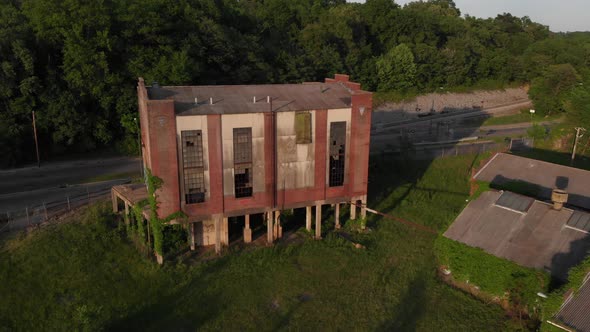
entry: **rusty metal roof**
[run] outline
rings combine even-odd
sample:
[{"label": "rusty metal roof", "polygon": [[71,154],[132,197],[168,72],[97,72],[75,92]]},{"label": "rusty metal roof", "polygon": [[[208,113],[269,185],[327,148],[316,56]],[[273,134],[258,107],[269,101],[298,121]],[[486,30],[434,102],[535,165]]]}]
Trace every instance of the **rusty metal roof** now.
[{"label": "rusty metal roof", "polygon": [[[269,112],[271,107],[273,111],[288,111],[351,108],[351,90],[338,83],[306,83],[304,84],[278,84],[256,85],[231,85],[209,86],[173,86],[147,87],[148,94],[151,100],[174,100],[176,114],[180,116],[187,115],[252,113]],[[271,103],[267,102],[269,96]]]},{"label": "rusty metal roof", "polygon": [[567,222],[574,213],[572,209],[564,208],[559,211],[553,209],[551,204],[535,200],[526,212],[522,212],[497,206],[497,202],[503,193],[496,191],[486,191],[475,200],[470,202],[445,233],[445,237],[476,247],[496,256],[508,259],[521,265],[548,271],[557,278],[565,279],[570,268],[582,261],[590,249],[590,236],[586,233],[566,226]]},{"label": "rusty metal roof", "polygon": [[584,285],[580,289],[577,295],[568,300],[558,313],[556,316],[558,320],[569,327],[581,332],[590,332],[590,282],[586,281]]}]

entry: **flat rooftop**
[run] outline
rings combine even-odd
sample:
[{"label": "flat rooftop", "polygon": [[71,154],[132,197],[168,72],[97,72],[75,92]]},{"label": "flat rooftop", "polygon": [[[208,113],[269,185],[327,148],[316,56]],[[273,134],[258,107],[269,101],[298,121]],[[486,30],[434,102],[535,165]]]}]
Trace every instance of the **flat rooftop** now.
[{"label": "flat rooftop", "polygon": [[590,235],[576,222],[572,223],[570,219],[574,213],[585,213],[565,208],[559,211],[553,209],[551,204],[535,200],[529,197],[501,191],[488,191],[483,193],[475,200],[470,202],[445,233],[444,236],[473,247],[478,247],[493,255],[507,259],[524,266],[547,271],[557,278],[565,280],[569,269],[582,261],[590,249]]},{"label": "flat rooftop", "polygon": [[338,83],[313,83],[291,84],[239,85],[200,86],[156,86],[146,87],[150,100],[173,100],[177,116],[190,115],[213,114],[232,114],[270,112],[271,108],[274,112],[326,109],[333,109],[350,108],[352,91],[342,84]]},{"label": "flat rooftop", "polygon": [[539,198],[550,200],[552,189],[557,188],[565,190],[569,193],[568,205],[579,207],[590,210],[590,171],[565,166],[523,157],[517,156],[511,154],[499,153],[483,167],[474,177],[477,180],[500,184],[510,181],[518,180],[541,186],[541,191],[539,194]]}]

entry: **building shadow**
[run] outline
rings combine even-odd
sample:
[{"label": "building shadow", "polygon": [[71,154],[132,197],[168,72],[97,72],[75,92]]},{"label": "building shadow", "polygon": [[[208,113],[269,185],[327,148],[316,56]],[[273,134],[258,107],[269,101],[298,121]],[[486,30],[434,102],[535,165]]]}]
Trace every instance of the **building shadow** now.
[{"label": "building shadow", "polygon": [[557,289],[567,282],[569,271],[574,267],[578,265],[587,257],[590,252],[590,234],[586,234],[585,236],[570,243],[569,249],[567,252],[555,254],[551,261],[551,278],[549,287],[549,291]]}]

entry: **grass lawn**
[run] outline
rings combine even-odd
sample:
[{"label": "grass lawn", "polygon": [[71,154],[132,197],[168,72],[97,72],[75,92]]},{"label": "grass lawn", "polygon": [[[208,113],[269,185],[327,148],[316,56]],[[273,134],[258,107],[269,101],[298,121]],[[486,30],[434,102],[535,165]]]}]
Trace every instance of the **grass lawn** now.
[{"label": "grass lawn", "polygon": [[[370,330],[435,331],[497,331],[517,328],[498,306],[483,303],[440,282],[436,276],[437,265],[434,250],[436,236],[381,217],[370,216],[368,222],[371,232],[364,234],[353,234],[354,240],[363,244],[367,249],[356,249],[347,241],[329,232],[322,241],[307,240],[302,243],[287,245],[278,244],[270,248],[251,247],[203,264],[191,266],[169,262],[160,267],[140,255],[124,234],[124,229],[116,226],[107,204],[95,206],[72,222],[51,227],[3,242],[0,253],[0,330],[145,330]],[[397,162],[384,159],[371,161],[369,206],[420,223],[439,231],[443,231],[462,209],[468,196],[470,167],[477,159],[473,156],[461,156],[421,163]]]}]

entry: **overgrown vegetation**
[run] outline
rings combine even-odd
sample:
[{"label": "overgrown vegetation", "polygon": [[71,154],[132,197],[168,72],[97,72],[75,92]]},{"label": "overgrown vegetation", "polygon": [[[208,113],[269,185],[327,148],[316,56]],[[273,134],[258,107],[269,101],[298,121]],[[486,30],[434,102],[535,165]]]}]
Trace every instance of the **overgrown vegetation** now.
[{"label": "overgrown vegetation", "polygon": [[322,80],[338,72],[348,73],[366,89],[389,91],[402,95],[478,87],[500,87],[513,83],[532,82],[531,95],[540,112],[564,112],[579,115],[588,113],[588,76],[586,51],[590,42],[588,34],[554,34],[541,24],[507,14],[488,19],[463,16],[452,0],[415,1],[402,7],[390,0],[369,0],[364,3],[348,3],[344,0],[260,0],[246,1],[224,0],[123,0],[95,2],[50,0],[11,0],[0,3],[0,105],[0,151],[3,155],[0,166],[5,167],[32,160],[34,155],[30,112],[35,111],[43,158],[66,153],[89,151],[115,145],[122,151],[137,151],[137,121],[135,87],[138,75],[144,77],[148,83],[156,81],[163,85],[280,83]]},{"label": "overgrown vegetation", "polygon": [[[320,241],[306,239],[290,245],[278,244],[271,248],[255,247],[193,266],[168,262],[159,267],[140,255],[124,234],[113,222],[114,217],[105,205],[95,207],[79,220],[38,231],[6,242],[0,252],[0,325],[13,329],[31,330],[48,329],[70,330],[85,329],[127,330],[132,329],[161,330],[274,330],[285,328],[300,330],[350,329],[354,330],[489,331],[517,329],[521,326],[507,318],[501,308],[481,302],[441,282],[436,275],[438,265],[434,245],[436,235],[384,218],[368,215],[367,226],[371,231],[349,233],[354,241],[366,247],[358,250],[348,241],[329,232],[330,222],[325,223],[326,236]],[[394,215],[443,231],[462,208],[469,194],[468,176],[472,165],[482,157],[463,156],[433,161],[432,165],[384,159],[371,165],[372,169],[386,167],[388,172],[372,173],[369,205]],[[342,217],[346,218],[346,209],[342,209]],[[391,186],[395,181],[403,186]]]},{"label": "overgrown vegetation", "polygon": [[450,269],[455,280],[471,284],[478,287],[483,291],[496,297],[507,300],[512,306],[522,310],[529,309],[531,314],[534,308],[539,306],[537,292],[544,292],[548,290],[550,276],[544,272],[520,266],[507,260],[489,254],[478,248],[473,248],[442,236],[437,239],[435,246],[437,257],[440,263]]}]

